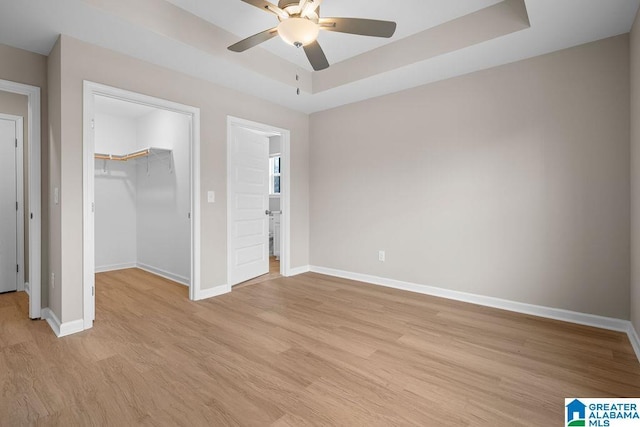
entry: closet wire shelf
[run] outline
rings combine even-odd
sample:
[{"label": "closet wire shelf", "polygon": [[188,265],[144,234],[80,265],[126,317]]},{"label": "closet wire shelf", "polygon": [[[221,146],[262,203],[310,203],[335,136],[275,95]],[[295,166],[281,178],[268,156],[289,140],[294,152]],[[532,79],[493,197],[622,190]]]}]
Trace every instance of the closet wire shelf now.
[{"label": "closet wire shelf", "polygon": [[163,160],[168,157],[169,169],[169,173],[173,172],[173,161],[172,150],[159,148],[150,147],[130,153],[121,155],[114,154],[96,153],[94,155],[95,160],[104,160],[104,165],[103,169],[106,171],[106,167],[107,161],[116,161],[125,162],[132,160],[146,159],[147,175],[149,172],[149,159],[156,159]]}]

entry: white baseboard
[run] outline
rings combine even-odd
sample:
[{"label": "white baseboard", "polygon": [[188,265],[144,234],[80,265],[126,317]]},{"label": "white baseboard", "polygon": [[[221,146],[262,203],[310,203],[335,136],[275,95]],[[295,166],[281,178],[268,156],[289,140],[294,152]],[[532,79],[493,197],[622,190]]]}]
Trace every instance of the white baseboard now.
[{"label": "white baseboard", "polygon": [[168,271],[146,264],[133,262],[134,263],[129,263],[117,264],[95,267],[95,273],[101,273],[133,268],[137,268],[176,282],[185,286],[189,286],[189,279],[186,277],[172,273]]},{"label": "white baseboard", "polygon": [[221,285],[206,289],[201,289],[196,295],[195,299],[196,301],[210,298],[222,295],[231,292],[231,287],[227,284]]},{"label": "white baseboard", "polygon": [[45,319],[57,337],[62,337],[76,333],[84,330],[84,321],[81,319],[70,322],[61,323],[53,311],[48,308],[44,308],[41,312],[41,317]]},{"label": "white baseboard", "polygon": [[639,361],[640,361],[640,339],[632,323],[630,321],[629,323],[629,327],[627,331],[628,336],[632,346]]},{"label": "white baseboard", "polygon": [[137,264],[133,266],[140,269],[176,282],[185,286],[190,286],[190,282],[189,278],[172,273],[168,271],[145,264],[141,263],[137,263]]},{"label": "white baseboard", "polygon": [[29,282],[25,282],[24,286],[24,290],[27,294],[28,295],[30,296],[30,286]]},{"label": "white baseboard", "polygon": [[300,267],[292,268],[289,271],[288,277],[294,276],[305,273],[311,271],[309,265],[308,265]]},{"label": "white baseboard", "polygon": [[412,283],[363,274],[355,273],[317,266],[311,266],[310,271],[322,274],[364,282],[391,288],[408,291],[465,302],[526,314],[611,330],[623,332],[629,332],[630,321],[625,320],[576,312],[568,310],[535,305],[468,293]]},{"label": "white baseboard", "polygon": [[132,268],[136,268],[137,264],[135,262],[131,263],[125,263],[109,265],[101,266],[96,266],[95,269],[95,273],[98,273],[114,271]]}]

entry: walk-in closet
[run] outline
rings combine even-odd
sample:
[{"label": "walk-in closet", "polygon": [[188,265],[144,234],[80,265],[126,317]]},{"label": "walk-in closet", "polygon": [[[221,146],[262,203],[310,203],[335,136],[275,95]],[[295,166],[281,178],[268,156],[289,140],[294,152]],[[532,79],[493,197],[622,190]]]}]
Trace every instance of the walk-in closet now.
[{"label": "walk-in closet", "polygon": [[190,117],[174,112],[102,96],[96,96],[94,121],[95,143],[95,264],[97,273],[120,270],[125,274],[141,269],[188,286],[190,282],[191,256],[190,193]]}]

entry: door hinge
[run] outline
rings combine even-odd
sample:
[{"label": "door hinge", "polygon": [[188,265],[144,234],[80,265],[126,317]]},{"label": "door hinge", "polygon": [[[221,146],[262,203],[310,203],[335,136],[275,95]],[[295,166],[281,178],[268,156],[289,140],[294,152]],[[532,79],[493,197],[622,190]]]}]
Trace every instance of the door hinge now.
[{"label": "door hinge", "polygon": [[18,203],[16,200],[16,210],[17,212],[19,208],[18,207]]},{"label": "door hinge", "polygon": [[189,211],[188,216],[188,218],[191,219],[191,214]]},{"label": "door hinge", "polygon": [[15,138],[15,148],[17,148],[18,142],[17,138]]},{"label": "door hinge", "polygon": [[33,213],[30,213],[30,219],[33,219]]},{"label": "door hinge", "polygon": [[91,204],[91,211],[94,212],[95,212],[95,204],[93,201]]},{"label": "door hinge", "polygon": [[95,287],[92,286],[92,296],[95,296]]},{"label": "door hinge", "polygon": [[19,265],[20,264],[16,265],[16,272],[19,273]]},{"label": "door hinge", "polygon": [[91,128],[94,129],[95,129],[95,122],[93,118],[91,121]]}]

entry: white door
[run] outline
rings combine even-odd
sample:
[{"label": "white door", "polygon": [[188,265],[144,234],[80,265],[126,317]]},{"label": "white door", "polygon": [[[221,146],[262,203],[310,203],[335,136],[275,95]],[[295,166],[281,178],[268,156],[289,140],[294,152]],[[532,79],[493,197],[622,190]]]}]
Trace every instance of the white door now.
[{"label": "white door", "polygon": [[268,222],[269,164],[269,141],[267,137],[237,126],[231,126],[231,138],[228,156],[228,179],[229,199],[228,216],[229,225],[228,240],[229,286],[237,284],[269,272]]},{"label": "white door", "polygon": [[16,152],[16,121],[0,119],[0,292],[17,291],[17,281],[18,277],[17,266],[17,201]]}]

